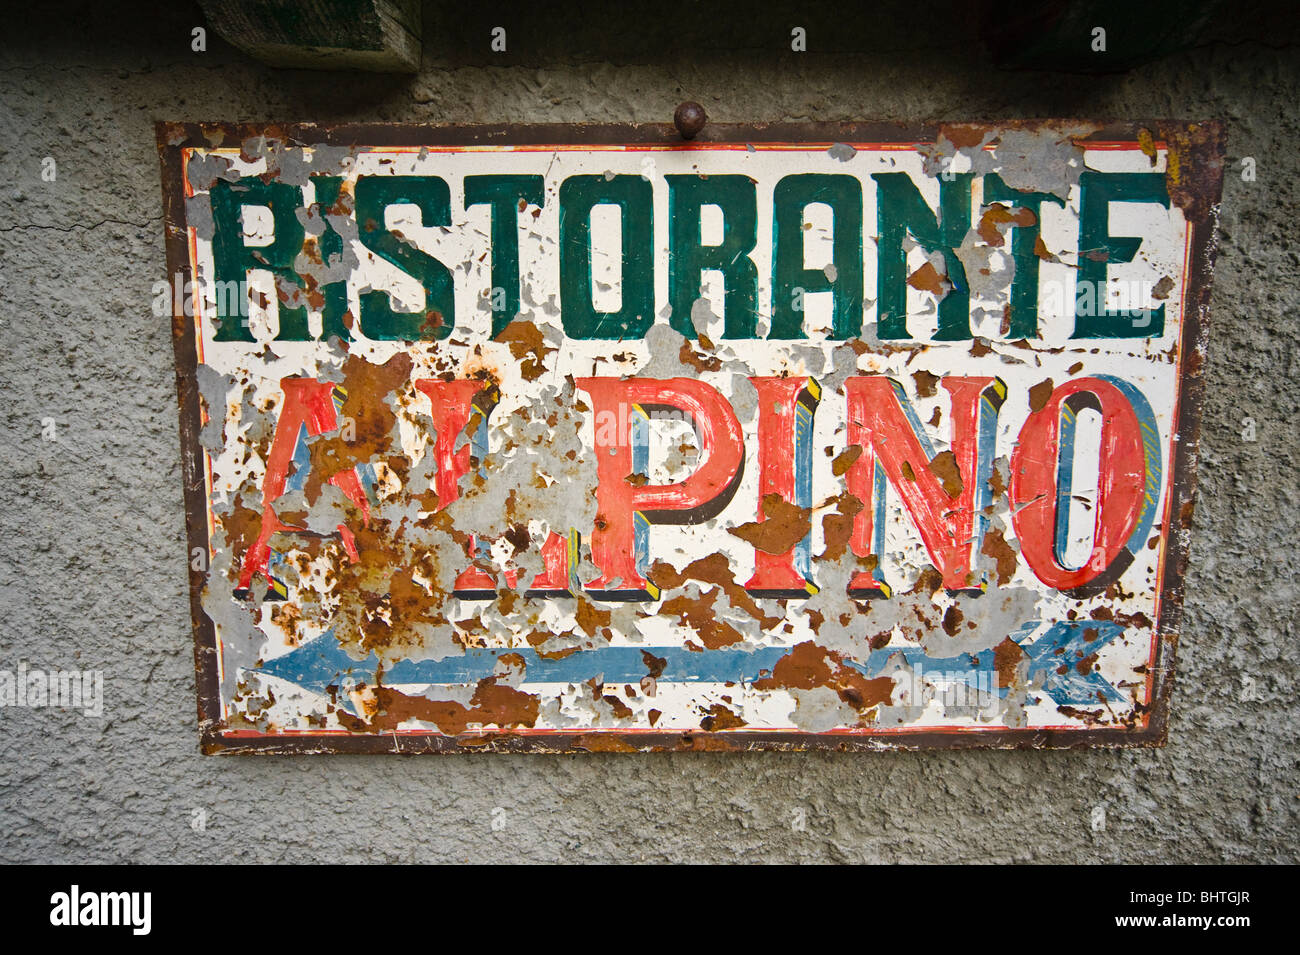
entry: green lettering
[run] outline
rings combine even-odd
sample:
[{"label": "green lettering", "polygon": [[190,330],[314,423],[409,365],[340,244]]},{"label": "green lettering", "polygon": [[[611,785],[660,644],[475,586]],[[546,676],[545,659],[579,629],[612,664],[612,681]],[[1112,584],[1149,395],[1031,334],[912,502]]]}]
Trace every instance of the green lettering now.
[{"label": "green lettering", "polygon": [[1074,338],[1127,338],[1160,337],[1164,330],[1165,308],[1163,304],[1153,310],[1111,311],[1104,308],[1108,264],[1132,262],[1142,242],[1141,238],[1119,237],[1109,235],[1109,202],[1120,201],[1158,203],[1168,210],[1169,202],[1164,175],[1159,173],[1107,173],[1088,171],[1080,175],[1079,265],[1077,281],[1092,293],[1093,308],[1080,310],[1076,299]]},{"label": "green lettering", "polygon": [[[336,266],[341,261],[343,253],[343,237],[329,224],[328,215],[338,201],[344,180],[340,177],[318,176],[310,178],[315,189],[317,213],[326,227],[317,241],[322,264],[327,267]],[[320,290],[324,300],[322,308],[322,341],[334,336],[345,342],[351,341],[351,333],[344,320],[348,305],[346,278],[324,284]]]},{"label": "green lettering", "polygon": [[902,242],[909,232],[927,253],[940,252],[944,258],[947,277],[952,286],[940,302],[936,340],[952,341],[972,338],[969,322],[969,291],[964,268],[955,252],[970,229],[971,187],[972,173],[963,173],[940,179],[940,207],[937,217],[927,204],[910,176],[902,172],[872,174],[878,185],[878,334],[881,339],[911,339],[907,326],[907,254]]},{"label": "green lettering", "polygon": [[1045,200],[1064,207],[1064,200],[1051,193],[1030,192],[1010,189],[997,174],[990,174],[984,178],[984,204],[989,205],[996,202],[1009,203],[1016,207],[1028,210],[1035,216],[1032,225],[1012,225],[1011,251],[1014,267],[1010,301],[1010,317],[1008,337],[1012,340],[1037,338],[1038,334],[1038,287],[1040,260],[1035,250],[1041,233],[1041,205]]},{"label": "green lettering", "polygon": [[[257,177],[244,177],[235,182],[220,179],[211,185],[210,198],[214,229],[212,243],[216,280],[220,289],[233,281],[241,291],[250,270],[265,270],[274,275],[278,294],[280,280],[301,287],[302,281],[294,269],[294,260],[302,248],[305,232],[295,213],[303,205],[301,189],[279,182],[266,183]],[[245,245],[242,211],[246,206],[261,206],[270,209],[273,221],[273,237],[270,244],[263,246]],[[239,306],[235,313],[217,316],[214,340],[219,341],[255,341],[246,319],[246,296],[237,302]],[[305,306],[288,307],[277,295],[280,328],[278,340],[307,340],[307,310]]]},{"label": "green lettering", "polygon": [[[833,294],[832,339],[850,339],[861,335],[863,303],[862,191],[860,181],[848,175],[802,174],[786,176],[774,188],[774,238],[772,318],[769,339],[801,339],[807,337],[803,327],[803,302],[807,293],[829,291]],[[812,203],[826,203],[833,211],[832,263],[835,278],[828,277],[825,270],[804,268],[803,217],[805,208]]]},{"label": "green lettering", "polygon": [[490,298],[492,313],[492,337],[496,337],[520,312],[520,271],[518,229],[518,212],[522,211],[521,203],[541,207],[544,202],[544,180],[541,175],[501,174],[496,175],[466,176],[464,183],[466,208],[480,204],[489,204],[491,217],[491,280],[494,291]]},{"label": "green lettering", "polygon": [[[724,337],[731,339],[752,339],[757,337],[757,269],[750,256],[757,240],[757,217],[755,183],[745,175],[668,175],[670,248],[669,297],[672,310],[670,325],[688,339],[697,336],[690,312],[701,291],[701,273],[705,270],[719,270],[724,276]],[[701,208],[706,205],[717,205],[723,213],[723,235],[721,244],[705,246],[701,241]]]},{"label": "green lettering", "polygon": [[[560,188],[560,291],[562,324],[568,336],[575,339],[621,340],[642,338],[653,323],[653,215],[651,183],[640,175],[618,175],[608,179],[602,175],[583,175],[566,178]],[[591,285],[592,272],[590,214],[597,204],[615,204],[621,209],[622,258],[620,311],[609,313],[595,311]]]},{"label": "green lettering", "polygon": [[361,176],[356,183],[356,212],[360,240],[365,247],[421,282],[425,295],[424,309],[409,313],[393,311],[389,293],[374,290],[363,292],[360,297],[360,327],[363,334],[375,340],[434,340],[446,338],[455,326],[454,288],[451,272],[442,262],[397,237],[384,226],[384,211],[390,205],[413,204],[419,208],[422,226],[450,226],[450,198],[448,186],[442,178],[430,176]]}]

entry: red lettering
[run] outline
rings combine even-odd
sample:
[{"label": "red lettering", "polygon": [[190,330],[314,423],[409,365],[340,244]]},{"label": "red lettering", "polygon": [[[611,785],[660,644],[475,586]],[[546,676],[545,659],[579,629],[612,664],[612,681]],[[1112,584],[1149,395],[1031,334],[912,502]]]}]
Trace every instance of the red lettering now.
[{"label": "red lettering", "polygon": [[[284,494],[288,472],[304,428],[307,436],[314,437],[335,430],[338,426],[333,383],[306,378],[286,378],[281,381],[284,400],[269,454],[263,486],[263,516],[258,539],[244,556],[236,596],[242,598],[250,597],[252,580],[255,575],[264,576],[268,584],[266,599],[284,599],[287,595],[284,584],[268,573],[270,553],[269,540],[273,534],[283,531],[306,532],[306,528],[285,524],[279,520],[273,504]],[[329,480],[360,508],[365,521],[369,519],[369,504],[354,467],[331,476]],[[345,524],[339,524],[338,529],[350,559],[355,562],[358,558],[354,537]]]},{"label": "red lettering", "polygon": [[[801,507],[811,506],[811,466],[812,418],[820,396],[820,387],[813,379],[805,377],[750,377],[758,395],[758,522],[767,520],[762,503],[768,495],[776,494],[786,501]],[[801,564],[808,567],[810,542],[806,537],[802,543],[782,554],[772,554],[756,549],[754,574],[745,584],[746,589],[757,596],[782,597],[806,597],[818,591],[795,567],[795,549],[801,550]]]},{"label": "red lettering", "polygon": [[[863,449],[847,473],[848,488],[864,505],[855,520],[851,546],[857,557],[880,556],[879,535],[883,511],[884,478],[895,487],[947,589],[958,590],[974,588],[971,569],[976,542],[975,519],[988,494],[987,475],[991,462],[993,426],[1006,389],[1000,380],[992,377],[948,377],[941,384],[951,397],[951,458],[940,459],[923,444],[924,436],[897,382],[882,376],[847,378],[848,442]],[[864,595],[890,592],[877,575],[861,571],[851,583],[850,591]]]},{"label": "red lettering", "polygon": [[[655,599],[659,591],[642,576],[648,560],[648,535],[650,523],[696,524],[712,518],[731,501],[743,471],[745,452],[741,428],[729,403],[715,388],[695,379],[577,378],[576,385],[592,396],[597,464],[597,517],[591,539],[592,560],[601,574],[585,587],[608,599],[634,600]],[[703,462],[683,481],[662,485],[637,484],[634,475],[644,475],[650,414],[658,410],[686,414],[699,438]]]},{"label": "red lettering", "polygon": [[[1044,407],[1027,417],[1012,455],[1009,487],[1012,519],[1023,558],[1037,577],[1047,585],[1080,597],[1099,592],[1119,577],[1132,561],[1132,548],[1142,546],[1153,521],[1161,474],[1160,441],[1154,418],[1144,397],[1131,385],[1108,376],[1083,378],[1067,382],[1055,389]],[[1101,441],[1092,557],[1077,569],[1064,566],[1063,513],[1069,502],[1061,500],[1061,481],[1073,466],[1073,419],[1085,407],[1101,413]]]},{"label": "red lettering", "polygon": [[[429,397],[436,432],[434,450],[437,467],[436,489],[441,509],[459,498],[459,482],[468,472],[471,462],[470,442],[455,448],[476,409],[485,421],[496,402],[495,389],[477,380],[444,381],[433,379],[418,379],[413,385]],[[536,596],[569,593],[569,540],[552,531],[541,549],[545,569],[534,578],[527,594]],[[453,591],[464,599],[488,599],[495,596],[496,580],[492,574],[472,564],[457,577]],[[517,585],[517,573],[506,571],[506,584],[513,589]],[[471,536],[468,548],[470,556],[476,554],[479,546],[475,537]]]}]

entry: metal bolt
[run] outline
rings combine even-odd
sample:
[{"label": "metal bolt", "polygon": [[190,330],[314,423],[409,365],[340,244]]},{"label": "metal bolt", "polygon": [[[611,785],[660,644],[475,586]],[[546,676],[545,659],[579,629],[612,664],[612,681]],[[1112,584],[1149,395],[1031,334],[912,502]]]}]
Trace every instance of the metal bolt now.
[{"label": "metal bolt", "polygon": [[707,116],[704,109],[700,104],[688,101],[679,105],[674,114],[674,123],[682,138],[688,140],[694,139],[703,129],[707,121]]}]

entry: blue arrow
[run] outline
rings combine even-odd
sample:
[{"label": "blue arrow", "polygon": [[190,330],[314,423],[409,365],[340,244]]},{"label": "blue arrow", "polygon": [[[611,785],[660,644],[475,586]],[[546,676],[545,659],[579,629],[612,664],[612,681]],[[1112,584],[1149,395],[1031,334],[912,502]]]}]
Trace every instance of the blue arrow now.
[{"label": "blue arrow", "polygon": [[378,664],[377,658],[373,652],[364,660],[358,661],[349,656],[335,638],[332,629],[287,653],[264,663],[254,671],[280,678],[317,693],[324,694],[329,686],[343,686],[363,683],[373,683]]},{"label": "blue arrow", "polygon": [[[512,654],[523,658],[529,683],[580,683],[599,675],[607,683],[636,683],[651,671],[643,653],[664,661],[658,680],[668,683],[751,683],[771,673],[777,662],[791,650],[787,647],[693,652],[683,647],[610,646],[580,651],[558,659],[544,658],[532,648],[474,648],[441,660],[400,661],[384,672],[385,684],[473,684],[491,675],[501,655]],[[1125,628],[1112,622],[1062,622],[1053,624],[1037,641],[1028,642],[1039,624],[1025,624],[1011,635],[1029,658],[1028,677],[1032,682],[1041,677],[1043,690],[1059,705],[1095,704],[1101,697],[1114,702],[1123,698],[1114,687],[1096,672],[1078,673],[1077,664],[1114,639]],[[362,662],[349,657],[330,631],[284,655],[264,663],[256,672],[284,679],[322,695],[328,687],[375,683],[378,661],[373,652]],[[896,656],[925,673],[943,672],[943,680],[994,688],[995,650],[943,658],[929,656],[920,648],[891,648],[872,651],[865,661],[844,661],[869,677],[879,676]]]},{"label": "blue arrow", "polygon": [[1056,622],[1037,640],[1030,644],[1021,642],[1020,646],[1029,658],[1028,674],[1031,681],[1038,676],[1042,677],[1044,690],[1059,705],[1094,704],[1103,699],[1109,702],[1121,701],[1124,697],[1107,681],[1089,666],[1084,673],[1079,673],[1078,664],[1094,654],[1124,631],[1123,625],[1108,621]]}]

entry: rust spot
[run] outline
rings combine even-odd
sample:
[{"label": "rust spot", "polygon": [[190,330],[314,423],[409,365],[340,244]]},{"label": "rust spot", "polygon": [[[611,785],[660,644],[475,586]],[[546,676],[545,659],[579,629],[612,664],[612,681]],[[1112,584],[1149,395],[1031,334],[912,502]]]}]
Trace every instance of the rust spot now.
[{"label": "rust spot", "polygon": [[1061,705],[1057,707],[1057,711],[1068,717],[1079,720],[1091,727],[1103,722],[1104,710],[1088,710],[1073,706]]},{"label": "rust spot", "polygon": [[943,278],[931,263],[927,262],[910,275],[907,280],[908,285],[920,291],[929,291],[938,297],[942,298],[946,291],[946,285]]},{"label": "rust spot", "polygon": [[1006,541],[1002,531],[991,527],[986,530],[980,553],[995,560],[999,586],[1004,586],[1010,582],[1014,575],[1017,565],[1017,551]]},{"label": "rust spot", "polygon": [[422,339],[427,340],[432,340],[436,338],[438,330],[444,325],[444,319],[441,313],[435,309],[431,309],[425,312],[424,319],[419,328],[419,333]]},{"label": "rust spot", "polygon": [[851,445],[832,461],[832,472],[835,477],[843,476],[859,458],[863,452],[863,448],[859,445]]},{"label": "rust spot", "polygon": [[654,563],[646,577],[665,591],[678,587],[688,579],[713,584],[721,588],[735,608],[743,610],[766,627],[777,627],[782,618],[766,615],[744,588],[734,580],[727,557],[719,552],[696,560],[679,573],[668,563],[661,561]]},{"label": "rust spot", "polygon": [[946,124],[940,127],[940,136],[959,149],[967,149],[980,146],[983,142],[987,127],[977,125],[961,124]]},{"label": "rust spot", "polygon": [[1190,222],[1199,223],[1205,221],[1211,209],[1219,200],[1225,142],[1223,126],[1218,121],[1184,125],[1161,125],[1161,135],[1168,145],[1166,180],[1167,191],[1172,202],[1178,206]]},{"label": "rust spot", "polygon": [[1141,152],[1148,157],[1150,165],[1154,167],[1157,161],[1157,151],[1154,138],[1150,130],[1142,126],[1137,133],[1137,139]]},{"label": "rust spot", "polygon": [[920,572],[914,585],[908,593],[913,594],[927,593],[932,595],[942,588],[944,583],[942,573],[936,568],[931,565],[927,565]]},{"label": "rust spot", "polygon": [[954,499],[961,495],[963,488],[963,483],[954,452],[949,450],[938,453],[929,463],[929,470],[940,480],[946,493]]},{"label": "rust spot", "polygon": [[1048,378],[1030,387],[1028,391],[1029,406],[1032,413],[1037,413],[1043,410],[1051,396],[1055,386],[1052,379]]},{"label": "rust spot", "polygon": [[661,613],[677,616],[680,622],[691,628],[699,637],[706,649],[715,650],[744,641],[744,636],[728,623],[717,620],[713,606],[716,591],[711,590],[696,598],[691,598],[684,595],[662,602]]},{"label": "rust spot", "polygon": [[960,631],[960,625],[965,616],[955,604],[948,607],[943,617],[942,626],[944,632],[953,637],[957,636]]},{"label": "rust spot", "polygon": [[994,203],[989,206],[982,216],[977,228],[977,233],[986,245],[993,247],[1001,247],[1005,245],[1003,231],[998,227],[1012,225],[1022,227],[1034,226],[1037,222],[1037,216],[1029,208],[1011,208],[1001,203]]},{"label": "rust spot", "polygon": [[603,702],[610,706],[613,711],[614,715],[617,719],[627,719],[633,716],[634,712],[625,702],[616,695],[606,694],[601,698]]},{"label": "rust spot", "polygon": [[753,686],[759,690],[831,688],[845,702],[861,713],[882,704],[889,704],[894,688],[894,681],[889,677],[869,679],[855,669],[844,664],[840,655],[824,648],[810,640],[797,645],[776,662],[771,676],[754,682]]},{"label": "rust spot", "polygon": [[577,603],[575,618],[579,627],[590,636],[596,636],[600,628],[606,628],[611,624],[612,612],[598,607],[591,601],[579,596]]},{"label": "rust spot", "polygon": [[747,725],[746,721],[728,707],[720,703],[711,705],[706,711],[706,715],[700,719],[700,728],[706,731],[720,731],[742,727]]},{"label": "rust spot", "polygon": [[642,651],[642,658],[647,668],[647,672],[649,677],[656,679],[661,675],[666,667],[667,662],[666,658],[657,657],[647,651]]},{"label": "rust spot", "polygon": [[766,494],[762,501],[764,520],[751,522],[727,529],[729,533],[749,543],[764,553],[778,555],[787,553],[811,531],[811,509],[797,506],[785,500],[780,494]]},{"label": "rust spot", "polygon": [[[224,532],[229,553],[242,555],[246,554],[256,542],[260,535],[263,517],[262,513],[237,503],[228,512],[220,516],[219,521]],[[233,563],[229,573],[233,579],[238,577],[238,569]]]},{"label": "rust spot", "polygon": [[370,733],[395,730],[402,722],[413,720],[434,723],[444,733],[455,735],[464,733],[471,724],[494,725],[502,728],[533,727],[540,711],[538,698],[497,682],[497,677],[488,677],[478,683],[469,707],[454,701],[438,701],[419,696],[411,696],[389,687],[374,687],[376,710],[368,719],[355,717],[341,709],[338,714],[340,720],[349,731]]},{"label": "rust spot", "polygon": [[[679,350],[679,360],[699,372],[718,371],[722,366],[722,361],[715,356],[705,355],[696,352],[691,348],[689,340],[683,342]],[[712,343],[702,334],[699,339],[702,346],[711,347]]]},{"label": "rust spot", "polygon": [[855,517],[863,509],[863,504],[856,496],[846,492],[834,498],[836,513],[823,516],[822,522],[824,541],[824,550],[818,559],[832,561],[838,561],[845,552],[851,539]]},{"label": "rust spot", "polygon": [[380,456],[387,456],[390,443],[390,433],[396,422],[396,416],[383,399],[410,379],[413,363],[409,354],[400,351],[382,365],[375,365],[358,356],[348,356],[343,365],[344,387],[349,395],[343,406],[344,413],[353,418],[355,423],[353,440],[345,440],[342,434],[324,435],[308,443],[311,470],[304,485],[304,496],[309,505],[318,500],[323,484],[336,474]]},{"label": "rust spot", "polygon": [[912,374],[916,387],[918,396],[922,398],[929,398],[935,396],[936,392],[936,387],[940,379],[938,376],[924,370],[918,370]]},{"label": "rust spot", "polygon": [[508,344],[512,357],[520,363],[520,375],[527,381],[534,381],[545,373],[545,360],[546,356],[557,351],[554,347],[547,345],[541,332],[534,323],[522,320],[516,320],[507,325],[496,337],[497,340]]},{"label": "rust spot", "polygon": [[994,648],[994,663],[997,679],[997,686],[1001,688],[1014,686],[1020,661],[1025,655],[1022,649],[1013,641],[1008,636]]}]

